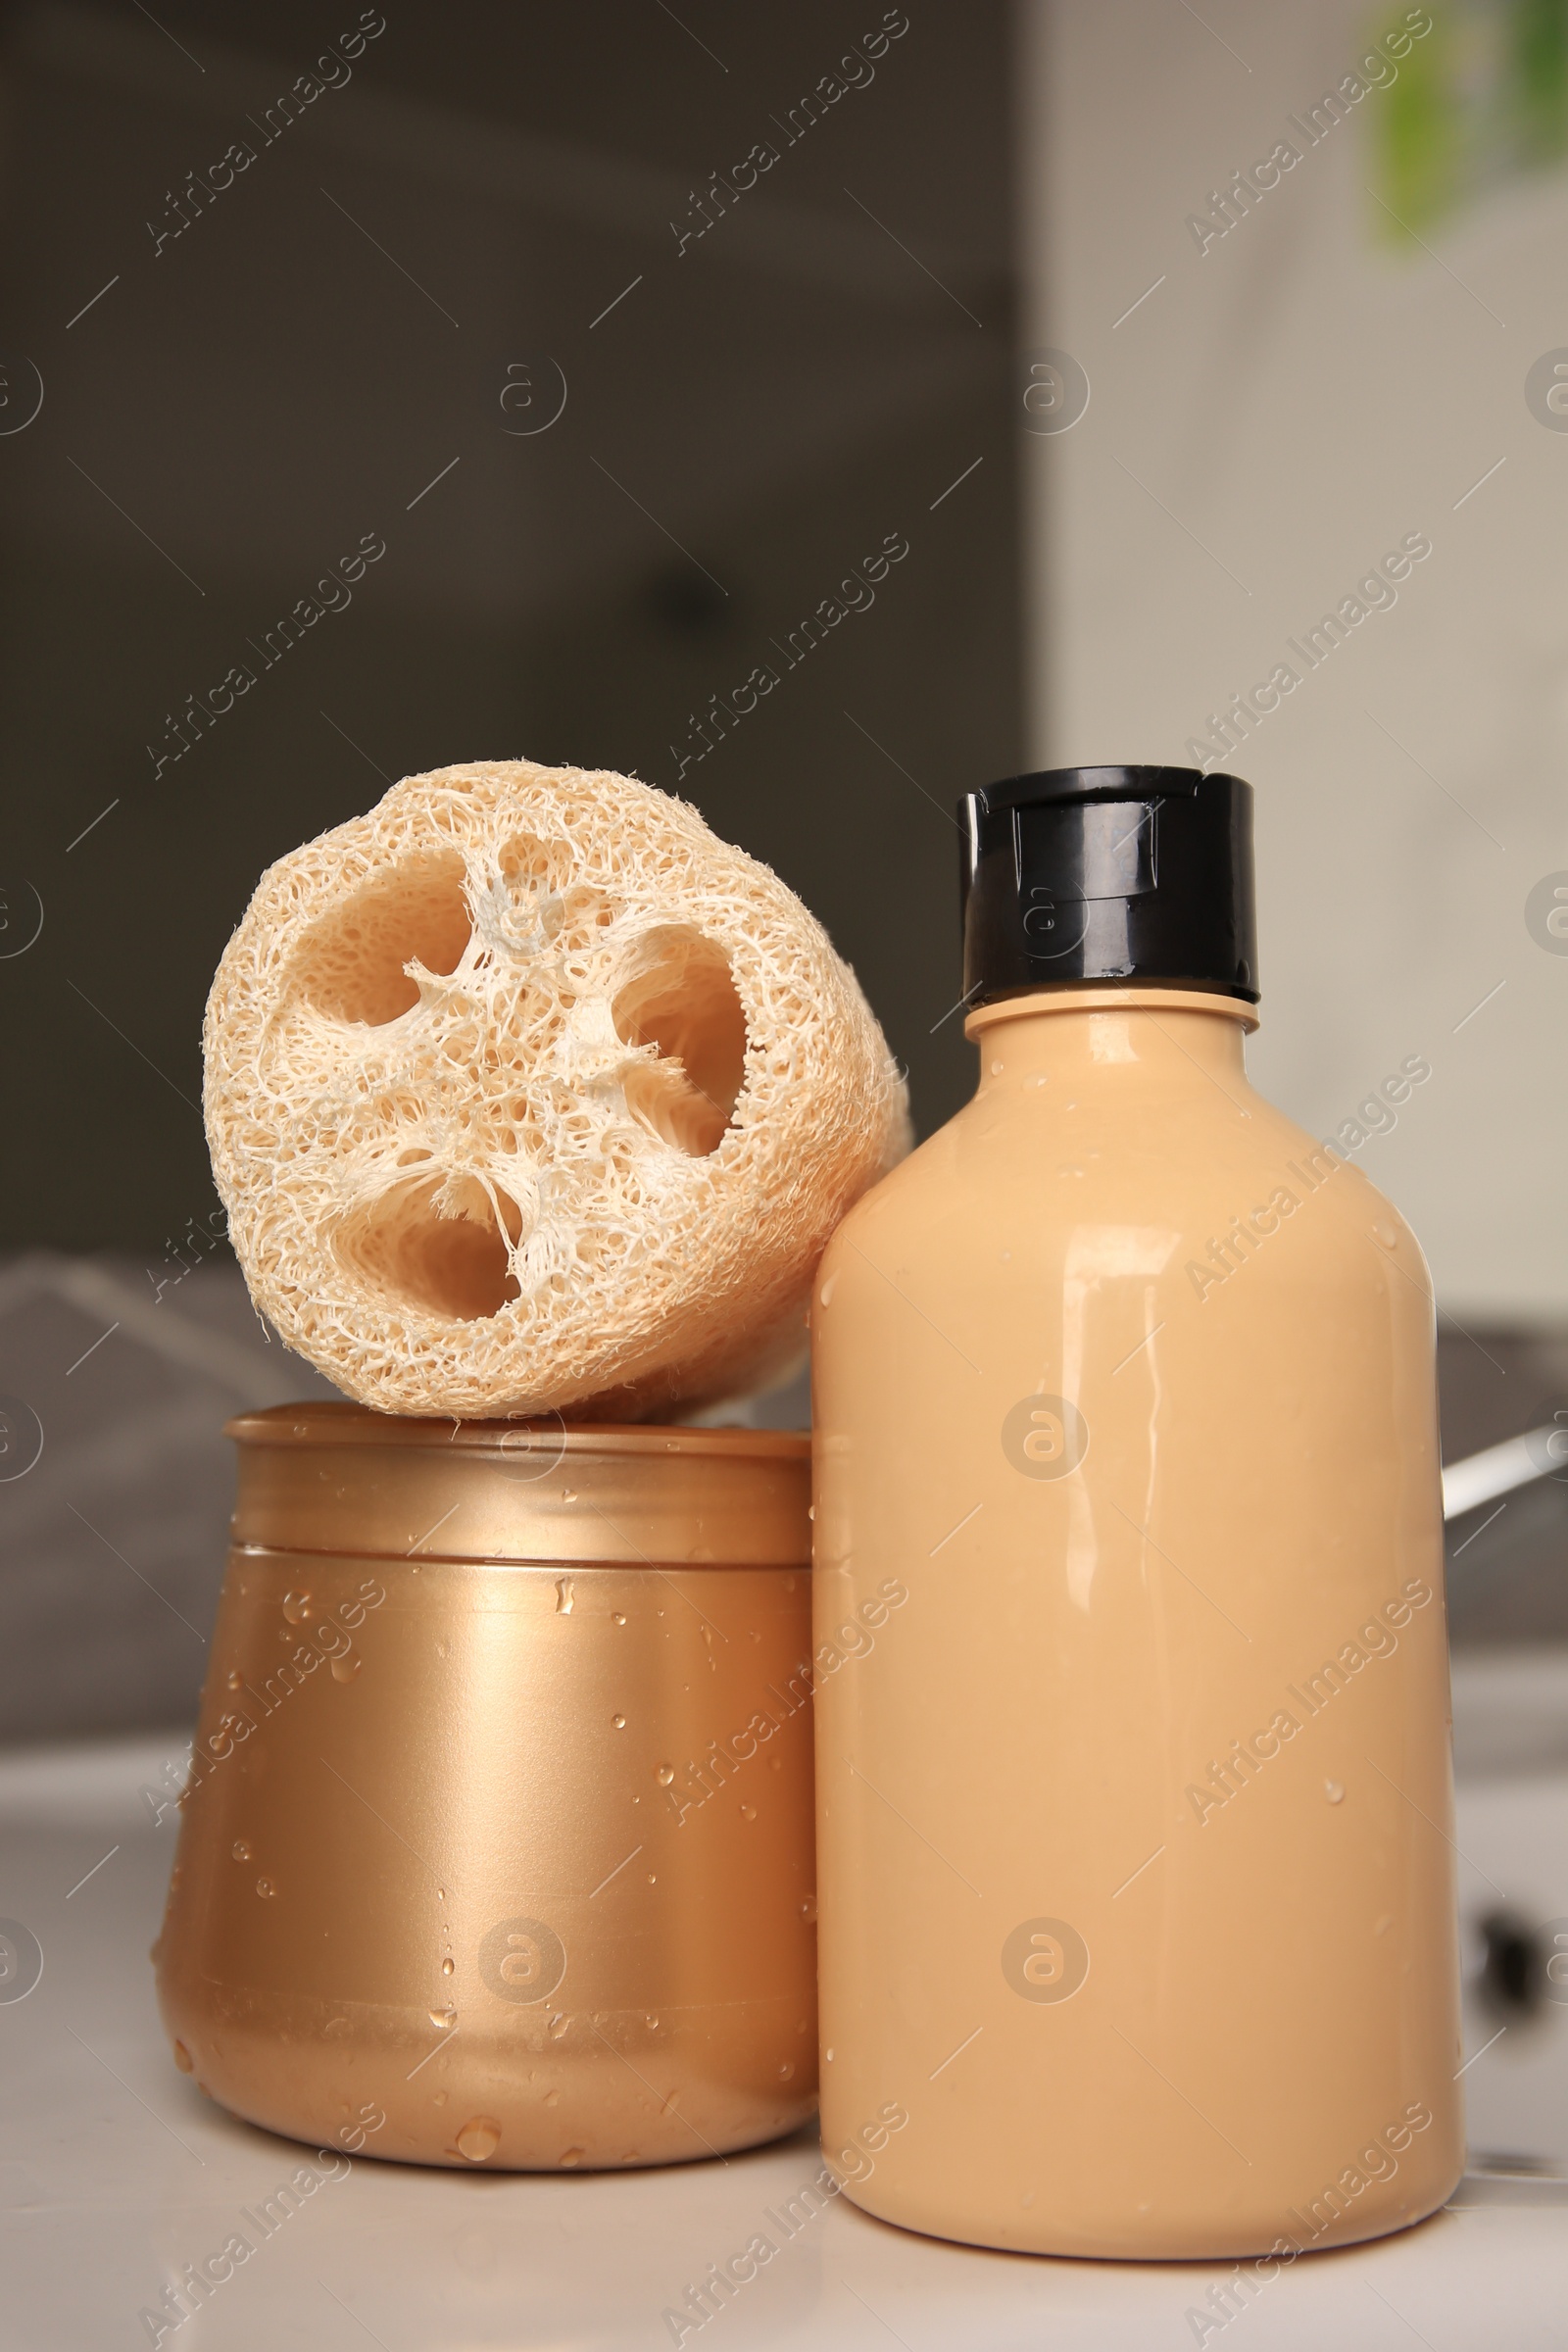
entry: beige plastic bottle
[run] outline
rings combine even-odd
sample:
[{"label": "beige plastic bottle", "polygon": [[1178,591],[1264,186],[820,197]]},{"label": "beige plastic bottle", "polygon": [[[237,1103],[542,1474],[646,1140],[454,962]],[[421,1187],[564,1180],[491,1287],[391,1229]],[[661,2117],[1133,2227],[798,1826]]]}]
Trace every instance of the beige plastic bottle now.
[{"label": "beige plastic bottle", "polygon": [[1249,786],[1193,770],[1053,770],[967,799],[966,996],[982,1072],[975,1100],[852,1211],[828,1250],[813,1298],[820,1985],[824,2150],[853,2199],[888,2221],[988,2246],[1095,2257],[1254,2257],[1254,2288],[1302,2251],[1379,2235],[1433,2212],[1463,2171],[1446,1650],[1431,1284],[1413,1235],[1360,1171],[1269,1107],[1247,1084],[1242,1041],[1255,1023]]}]

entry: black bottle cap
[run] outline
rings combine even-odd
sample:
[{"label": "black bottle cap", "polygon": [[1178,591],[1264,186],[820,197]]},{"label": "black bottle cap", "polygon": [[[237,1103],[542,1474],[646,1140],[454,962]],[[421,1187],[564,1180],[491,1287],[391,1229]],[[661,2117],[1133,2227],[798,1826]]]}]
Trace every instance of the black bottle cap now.
[{"label": "black bottle cap", "polygon": [[966,795],[958,804],[965,1004],[976,1004],[1010,995],[1094,982],[1179,987],[1258,1001],[1250,784],[1234,776],[1179,767],[1137,765],[1062,768],[1016,776]]}]

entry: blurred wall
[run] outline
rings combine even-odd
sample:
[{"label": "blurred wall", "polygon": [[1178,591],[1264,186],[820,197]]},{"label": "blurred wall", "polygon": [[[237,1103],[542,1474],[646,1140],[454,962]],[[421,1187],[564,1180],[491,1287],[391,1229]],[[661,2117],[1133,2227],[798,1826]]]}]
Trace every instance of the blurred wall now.
[{"label": "blurred wall", "polygon": [[[43,0],[0,16],[0,681],[6,822],[0,837],[0,1030],[6,1053],[0,1189],[0,1738],[32,1738],[189,1719],[204,1665],[233,1482],[224,1416],[323,1386],[258,1324],[222,1240],[199,1114],[201,1012],[214,965],[264,866],[420,768],[482,756],[617,766],[681,794],[805,896],[858,971],[932,1127],[972,1084],[959,1021],[954,796],[1015,765],[1020,745],[1007,13],[1001,4],[906,11],[809,0],[784,11],[604,0],[585,8],[276,0],[264,11]],[[706,757],[693,722],[892,535],[908,548],[876,589]],[[275,629],[306,598],[325,608],[283,652]],[[752,1409],[791,1424],[805,1417],[799,1390]]]},{"label": "blurred wall", "polygon": [[1564,1039],[1568,1032],[1568,392],[1562,261],[1568,230],[1568,34],[1561,6],[1429,7],[1376,14],[1339,0],[1294,9],[1206,0],[1201,11],[1153,0],[1099,8],[1022,0],[1017,102],[1025,290],[1015,408],[1022,450],[1033,761],[1150,760],[1230,767],[1256,784],[1264,1024],[1250,1057],[1262,1088],[1315,1133],[1334,1136],[1408,1055],[1432,1070],[1355,1156],[1415,1224],[1449,1316],[1538,1326],[1568,1314]]},{"label": "blurred wall", "polygon": [[[276,0],[265,12],[39,0],[3,18],[0,416],[0,680],[10,814],[0,851],[0,1001],[15,1149],[0,1165],[0,1245],[160,1250],[214,1205],[198,1110],[200,1013],[213,967],[264,866],[419,768],[483,756],[621,766],[693,799],[716,828],[776,867],[832,928],[910,1069],[921,1121],[939,1124],[971,1084],[958,995],[953,796],[1015,763],[1019,747],[1006,11],[999,4],[906,12],[819,0],[783,10],[521,7]],[[909,547],[881,588],[706,758],[691,723],[893,533]],[[329,608],[282,654],[269,634],[307,598]],[[352,574],[362,540],[386,551]]]}]

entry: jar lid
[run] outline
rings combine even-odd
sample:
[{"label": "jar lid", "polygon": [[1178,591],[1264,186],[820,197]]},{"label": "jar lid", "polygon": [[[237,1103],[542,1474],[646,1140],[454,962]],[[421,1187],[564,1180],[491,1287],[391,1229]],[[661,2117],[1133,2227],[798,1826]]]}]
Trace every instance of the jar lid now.
[{"label": "jar lid", "polygon": [[673,1566],[809,1566],[810,1440],[805,1432],[544,1421],[444,1420],[390,1415],[336,1401],[277,1406],[237,1416],[224,1429],[238,1446],[238,1494],[231,1531],[235,1546],[418,1560]]}]

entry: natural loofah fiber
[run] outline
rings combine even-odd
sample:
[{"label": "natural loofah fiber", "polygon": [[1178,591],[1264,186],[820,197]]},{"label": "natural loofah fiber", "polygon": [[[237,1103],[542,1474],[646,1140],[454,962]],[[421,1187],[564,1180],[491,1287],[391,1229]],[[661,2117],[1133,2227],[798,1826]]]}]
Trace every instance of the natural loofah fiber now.
[{"label": "natural loofah fiber", "polygon": [[217,1182],[253,1300],[290,1345],[364,1404],[404,1414],[493,1416],[564,1409],[629,1420],[700,1405],[782,1376],[801,1351],[811,1272],[837,1221],[908,1146],[906,1091],[860,990],[816,921],[768,868],[716,838],[691,807],[612,772],[483,760],[403,780],[372,809],[282,858],[266,873],[219,966],[205,1016],[206,1121]]}]

